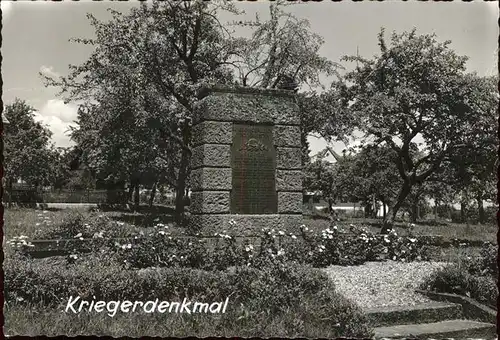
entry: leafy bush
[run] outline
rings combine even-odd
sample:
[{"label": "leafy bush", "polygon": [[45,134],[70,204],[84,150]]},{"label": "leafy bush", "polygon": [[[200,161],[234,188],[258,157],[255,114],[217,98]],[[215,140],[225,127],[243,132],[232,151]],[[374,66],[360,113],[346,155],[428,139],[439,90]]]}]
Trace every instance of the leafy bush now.
[{"label": "leafy bush", "polygon": [[445,267],[441,270],[435,272],[428,277],[421,285],[421,289],[438,292],[456,294],[470,297],[480,302],[496,308],[496,305],[498,294],[495,278],[488,276],[471,275],[468,271],[466,267],[456,264]]},{"label": "leafy bush", "polygon": [[[412,236],[400,237],[394,231],[388,235],[374,234],[366,228],[351,226],[349,232],[334,225],[317,233],[302,225],[299,234],[295,235],[272,229],[263,229],[257,242],[248,240],[242,243],[236,241],[236,235],[218,234],[211,238],[185,238],[171,235],[166,225],[157,224],[161,229],[145,233],[139,228],[120,222],[113,221],[106,216],[94,214],[89,216],[73,213],[65,218],[62,224],[52,228],[47,228],[37,234],[37,238],[52,239],[77,239],[95,239],[82,245],[82,251],[105,249],[117,254],[120,263],[125,263],[134,268],[163,267],[186,267],[210,270],[221,270],[233,266],[249,265],[257,268],[277,257],[290,261],[321,267],[332,265],[358,265],[368,261],[378,261],[388,259],[399,261],[427,260],[429,257],[425,243]],[[126,238],[122,240],[105,240],[117,237]],[[77,254],[78,250],[68,249]],[[234,224],[232,229],[238,230]]]},{"label": "leafy bush", "polygon": [[142,301],[159,298],[163,300],[180,301],[187,296],[190,300],[207,301],[223,301],[229,296],[231,312],[224,314],[221,320],[221,327],[231,325],[232,329],[240,331],[244,334],[249,329],[255,330],[255,324],[259,326],[265,336],[265,328],[277,323],[287,322],[287,334],[271,334],[282,336],[300,334],[305,334],[306,329],[320,329],[326,337],[346,336],[351,337],[365,337],[370,335],[364,316],[359,308],[335,292],[333,285],[324,273],[313,268],[280,261],[269,262],[260,269],[243,266],[232,267],[223,271],[207,271],[185,268],[168,268],[140,270],[128,270],[114,264],[104,262],[100,256],[92,255],[84,261],[68,265],[46,264],[17,255],[5,261],[5,297],[8,305],[40,305],[58,307],[66,304],[70,296],[79,296],[86,301],[91,299],[109,301],[121,300]]},{"label": "leafy bush", "polygon": [[106,215],[95,213],[83,213],[76,211],[71,211],[65,214],[62,223],[41,229],[34,234],[34,239],[72,239],[76,237],[85,239],[94,238],[104,238],[133,237],[140,233],[140,228],[118,221],[114,221]]},{"label": "leafy bush", "polygon": [[466,259],[464,262],[466,266],[467,270],[470,274],[475,275],[482,276],[489,275],[495,278],[499,277],[498,276],[498,264],[497,259],[498,249],[496,245],[490,244],[485,244],[481,249],[479,257],[470,259]]}]

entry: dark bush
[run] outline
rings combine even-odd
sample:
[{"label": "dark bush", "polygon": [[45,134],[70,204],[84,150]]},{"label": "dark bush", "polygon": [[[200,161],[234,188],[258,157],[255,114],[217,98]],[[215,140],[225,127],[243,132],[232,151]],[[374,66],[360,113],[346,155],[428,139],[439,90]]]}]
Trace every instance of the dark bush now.
[{"label": "dark bush", "polygon": [[207,271],[185,268],[170,268],[139,270],[127,270],[115,264],[104,262],[100,256],[94,255],[84,261],[69,265],[57,265],[38,262],[17,255],[5,261],[5,295],[7,304],[35,304],[60,308],[66,304],[70,296],[79,296],[83,299],[111,301],[120,300],[142,301],[160,298],[167,301],[181,301],[185,296],[191,300],[206,301],[224,301],[226,297],[230,297],[231,313],[224,314],[221,327],[230,322],[234,328],[243,332],[247,327],[258,325],[263,331],[270,325],[280,322],[287,322],[287,335],[302,334],[308,329],[318,329],[326,337],[366,337],[370,335],[365,318],[359,308],[335,292],[334,286],[324,273],[310,267],[277,261],[266,265],[259,269],[244,266],[232,267],[224,271]]},{"label": "dark bush", "polygon": [[422,284],[420,288],[426,290],[438,292],[456,294],[470,297],[491,307],[496,308],[497,303],[498,292],[495,279],[491,276],[485,276],[471,275],[468,271],[469,268],[454,264],[446,267],[441,270],[435,272],[428,277]]}]

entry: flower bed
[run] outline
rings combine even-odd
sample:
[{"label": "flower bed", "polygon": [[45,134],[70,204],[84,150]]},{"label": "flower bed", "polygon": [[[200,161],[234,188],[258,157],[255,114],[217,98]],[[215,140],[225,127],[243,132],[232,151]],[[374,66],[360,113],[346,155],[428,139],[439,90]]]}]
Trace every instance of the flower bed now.
[{"label": "flower bed", "polygon": [[[313,231],[302,225],[298,235],[272,229],[263,229],[260,234],[253,238],[239,237],[233,234],[217,233],[210,236],[197,236],[175,235],[167,225],[159,223],[145,232],[139,228],[135,230],[129,225],[111,220],[102,215],[85,220],[79,215],[71,217],[61,224],[51,229],[44,230],[42,237],[52,236],[66,239],[53,242],[27,241],[12,240],[9,244],[26,251],[40,250],[47,251],[54,250],[59,253],[65,252],[75,258],[80,253],[92,251],[102,251],[133,268],[162,267],[187,267],[211,270],[216,269],[224,269],[230,266],[243,265],[258,267],[264,262],[275,257],[279,257],[289,261],[321,267],[332,265],[357,265],[370,261],[394,260],[402,262],[428,260],[428,247],[416,237],[408,236],[400,237],[394,231],[387,235],[373,234],[367,229],[351,225],[348,230],[334,226],[318,232]],[[111,235],[120,235],[122,238],[110,238]],[[237,226],[233,226],[233,230],[237,230]]]}]

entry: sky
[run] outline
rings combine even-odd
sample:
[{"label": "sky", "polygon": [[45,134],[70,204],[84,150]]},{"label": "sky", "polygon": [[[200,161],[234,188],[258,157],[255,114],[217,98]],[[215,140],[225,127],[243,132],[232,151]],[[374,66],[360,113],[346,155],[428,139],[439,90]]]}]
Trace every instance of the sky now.
[{"label": "sky", "polygon": [[[53,141],[58,146],[70,146],[71,142],[67,133],[70,126],[75,124],[77,105],[73,103],[65,104],[57,95],[58,89],[44,87],[38,72],[50,75],[67,75],[69,64],[79,64],[86,60],[92,51],[89,47],[68,42],[71,37],[93,37],[93,30],[85,14],[91,13],[99,19],[108,19],[107,7],[126,12],[138,2],[123,2],[105,1],[53,2],[1,1],[3,25],[2,33],[3,41],[1,50],[3,58],[2,66],[4,105],[12,102],[16,97],[25,100],[36,109],[36,118],[48,126],[53,133]],[[325,41],[320,51],[321,55],[338,63],[343,55],[354,55],[358,51],[360,56],[371,57],[378,53],[377,34],[383,26],[387,35],[394,31],[399,33],[416,28],[419,34],[435,33],[439,41],[450,40],[452,48],[460,55],[467,55],[469,59],[467,66],[468,70],[485,76],[497,74],[498,3],[494,2],[405,2],[395,0],[382,2],[334,2],[306,3],[289,7],[289,11],[298,17],[309,20],[312,30],[322,36]],[[256,12],[264,19],[268,12],[268,1],[236,2],[237,8],[247,12],[242,18],[254,19]],[[326,141],[313,137],[309,137],[311,154],[315,154],[326,146]],[[347,147],[342,143],[330,144],[338,153]],[[224,22],[235,19],[225,13],[219,18]]]}]

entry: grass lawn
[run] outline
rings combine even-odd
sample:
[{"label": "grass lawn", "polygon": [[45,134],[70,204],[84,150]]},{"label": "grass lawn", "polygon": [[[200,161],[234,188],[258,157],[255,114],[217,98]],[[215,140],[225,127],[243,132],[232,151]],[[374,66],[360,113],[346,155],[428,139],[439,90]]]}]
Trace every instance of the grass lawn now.
[{"label": "grass lawn", "polygon": [[[422,222],[415,225],[413,231],[414,235],[439,235],[443,236],[444,240],[459,239],[464,239],[472,241],[478,240],[496,243],[498,229],[496,225],[492,224],[478,225],[470,225],[444,222],[438,225],[429,225]],[[336,222],[338,226],[349,227],[350,224],[361,225],[365,226],[371,231],[375,233],[379,233],[382,219],[374,219],[354,218],[348,220]],[[306,218],[304,223],[314,230],[322,230],[329,227],[329,221],[324,219],[314,219]],[[395,224],[395,229],[398,235],[405,236],[409,233],[408,223],[402,223],[400,222]]]}]

